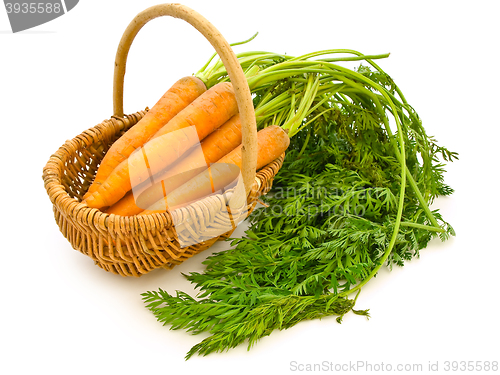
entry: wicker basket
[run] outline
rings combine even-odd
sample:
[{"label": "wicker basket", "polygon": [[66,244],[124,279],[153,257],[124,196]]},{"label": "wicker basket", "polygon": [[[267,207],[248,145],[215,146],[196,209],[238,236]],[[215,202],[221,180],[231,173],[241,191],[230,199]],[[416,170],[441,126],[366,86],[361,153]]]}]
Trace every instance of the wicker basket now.
[{"label": "wicker basket", "polygon": [[[255,117],[249,88],[241,68],[231,48],[214,26],[193,10],[179,4],[161,4],[147,9],[136,16],[125,31],[117,51],[114,78],[114,115],[109,119],[88,130],[61,146],[57,152],[51,156],[43,171],[44,184],[53,206],[56,221],[61,231],[75,249],[93,259],[98,266],[107,271],[124,276],[139,276],[157,268],[169,269],[211,246],[215,241],[228,237],[239,223],[252,211],[259,197],[270,189],[274,177],[282,165],[284,155],[255,173],[257,147]],[[143,117],[146,111],[140,111],[130,115],[123,115],[123,85],[127,55],[134,37],[147,22],[159,16],[170,16],[184,20],[193,26],[209,40],[225,65],[235,90],[242,125],[243,143],[243,162],[240,182],[236,187],[222,194],[213,195],[172,212],[140,216],[128,216],[110,215],[88,207],[81,202],[95,175],[100,162],[112,143]],[[188,237],[193,244],[188,246],[183,245]]]}]

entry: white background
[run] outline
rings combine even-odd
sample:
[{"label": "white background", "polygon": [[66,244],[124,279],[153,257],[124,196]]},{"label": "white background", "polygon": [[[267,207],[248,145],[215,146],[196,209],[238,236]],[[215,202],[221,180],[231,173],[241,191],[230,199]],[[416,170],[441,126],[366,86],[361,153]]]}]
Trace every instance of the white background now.
[{"label": "white background", "polygon": [[[41,177],[44,164],[61,144],[112,115],[111,88],[115,51],[123,31],[136,14],[157,1],[111,1],[83,0],[68,14],[49,23],[12,35],[5,10],[0,5],[0,32],[1,186],[1,331],[0,372],[6,374],[169,374],[180,370],[184,374],[289,374],[292,360],[302,364],[328,361],[338,365],[361,361],[377,364],[422,364],[424,369],[439,360],[439,372],[444,373],[445,361],[499,361],[498,277],[499,251],[497,160],[499,149],[499,34],[497,1],[303,1],[184,1],[211,21],[230,42],[242,41],[259,31],[258,39],[234,50],[265,50],[296,55],[323,49],[350,48],[369,54],[391,52],[391,57],[378,63],[392,76],[421,117],[428,133],[435,136],[442,145],[460,153],[460,160],[447,167],[446,181],[457,191],[452,197],[440,199],[434,205],[455,228],[458,236],[443,244],[436,240],[403,268],[384,270],[363,289],[356,308],[371,310],[371,320],[350,313],[339,326],[333,318],[306,322],[263,339],[248,353],[244,345],[225,353],[183,360],[185,353],[204,337],[164,328],[144,306],[139,293],[157,289],[194,291],[180,272],[202,271],[201,261],[213,251],[227,248],[223,242],[171,271],[158,270],[140,278],[125,278],[104,272],[88,258],[73,250],[58,230]],[[214,50],[194,28],[179,20],[163,18],[152,21],[140,32],[131,50],[125,84],[125,113],[131,113],[152,105],[177,78],[197,72]],[[243,234],[240,227],[234,236]]]}]

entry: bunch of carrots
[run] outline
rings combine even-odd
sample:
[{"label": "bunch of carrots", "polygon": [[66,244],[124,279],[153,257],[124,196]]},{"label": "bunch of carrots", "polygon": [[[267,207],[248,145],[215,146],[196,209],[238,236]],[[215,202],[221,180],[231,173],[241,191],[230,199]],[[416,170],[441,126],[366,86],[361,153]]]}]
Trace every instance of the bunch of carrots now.
[{"label": "bunch of carrots", "polygon": [[[241,129],[235,96],[224,66],[220,60],[211,64],[215,54],[194,76],[182,78],[172,86],[151,110],[134,126],[112,145],[102,161],[94,181],[84,198],[86,205],[120,215],[142,215],[182,206],[230,183],[230,164],[241,169]],[[407,170],[403,145],[411,143],[406,134],[413,134],[408,128],[408,115],[398,110],[396,106],[407,107],[404,97],[397,99],[388,79],[386,88],[371,80],[368,76],[337,64],[341,61],[365,61],[377,72],[382,72],[374,61],[389,55],[366,55],[350,50],[338,49],[314,52],[297,57],[268,52],[245,52],[237,55],[254,98],[254,106],[258,130],[258,170],[280,156],[289,145],[289,139],[308,127],[306,143],[314,139],[315,123],[329,111],[340,109],[347,113],[361,101],[367,100],[374,103],[373,114],[379,114],[389,135],[393,137],[385,112],[391,113],[396,123],[399,147],[395,142],[396,152],[402,166],[402,177],[407,176],[410,187],[416,192],[427,216],[437,228],[436,221],[423,197],[430,185],[425,176],[416,181]],[[147,168],[132,179],[130,171],[146,162]],[[431,155],[421,153],[424,168],[431,164]],[[404,185],[400,196],[404,196]],[[410,118],[413,112],[408,108]]]},{"label": "bunch of carrots", "polygon": [[[241,168],[242,160],[241,150],[242,132],[236,97],[230,82],[221,82],[208,89],[198,77],[183,77],[172,86],[140,121],[115,142],[103,158],[94,180],[84,198],[84,202],[90,207],[101,208],[107,207],[106,212],[125,216],[163,211],[167,208],[179,207],[223,188],[231,183],[237,173],[228,173],[227,164]],[[261,168],[280,156],[289,145],[289,139],[285,131],[276,125],[261,130],[258,134],[258,144],[259,148],[257,168]],[[147,168],[140,168],[145,163]]]},{"label": "bunch of carrots", "polygon": [[[94,180],[84,197],[84,202],[88,207],[101,209],[107,213],[125,216],[142,215],[180,207],[229,186],[235,182],[242,164],[241,144],[242,140],[241,126],[235,94],[230,82],[224,81],[226,72],[217,65],[211,68],[211,74],[205,71],[215,54],[196,76],[184,77],[177,81],[147,113],[144,117],[113,144],[101,162]],[[257,169],[262,168],[280,156],[289,145],[289,137],[283,127],[273,125],[262,128],[258,133],[258,148]],[[248,78],[257,75],[261,66],[275,65],[276,61],[261,57],[248,59],[244,57],[240,60]],[[266,99],[267,106],[256,107],[256,113],[263,118],[270,114],[275,115],[288,109],[291,100],[275,103]]]},{"label": "bunch of carrots", "polygon": [[[188,76],[177,81],[160,99],[135,126],[130,129],[113,144],[101,162],[94,180],[84,197],[84,202],[87,206],[123,216],[142,215],[179,207],[227,187],[234,183],[242,165],[241,143],[242,139],[241,124],[234,90],[230,82],[217,82],[208,87],[203,80],[195,76]],[[264,167],[282,154],[289,145],[289,137],[281,127],[271,126],[258,132],[258,151],[257,169]],[[247,76],[254,74],[256,70],[255,66],[247,71]]]}]

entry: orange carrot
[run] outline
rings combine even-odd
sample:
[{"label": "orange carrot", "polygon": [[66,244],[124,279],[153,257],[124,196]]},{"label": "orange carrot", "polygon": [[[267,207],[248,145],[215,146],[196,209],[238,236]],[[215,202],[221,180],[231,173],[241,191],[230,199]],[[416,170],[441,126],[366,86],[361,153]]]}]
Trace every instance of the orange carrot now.
[{"label": "orange carrot", "polygon": [[106,153],[100,165],[95,178],[84,198],[88,196],[98,189],[98,188],[118,165],[124,160],[136,149],[141,146],[183,109],[204,92],[206,91],[205,84],[198,78],[193,76],[190,76],[179,79],[144,116],[136,125],[131,128],[116,141]]},{"label": "orange carrot", "polygon": [[[238,109],[234,92],[231,84],[226,82],[215,85],[196,99],[161,129],[146,143],[140,148],[135,150],[128,159],[119,164],[95,192],[87,196],[83,201],[91,208],[101,208],[105,206],[111,206],[124,196],[131,188],[151,178],[155,174],[172,164],[188,150],[236,114]],[[194,137],[191,129],[194,129]]]},{"label": "orange carrot", "polygon": [[[135,192],[135,189],[140,189],[140,187],[135,187],[131,190],[122,198],[120,200],[104,211],[105,213],[126,216],[132,216],[138,214],[169,192],[188,181],[193,177],[207,169],[205,165],[204,167],[188,170],[175,175],[154,184],[142,192]],[[137,201],[134,195],[134,191],[136,196],[138,196]]]},{"label": "orange carrot", "polygon": [[[146,210],[140,213],[140,215],[145,215],[157,212],[165,212],[166,207],[173,209],[183,206],[190,202],[197,200],[214,192],[224,189],[235,180],[239,173],[234,174],[234,169],[231,165],[238,167],[237,171],[241,170],[242,162],[241,145],[212,165],[204,172],[199,174],[152,205]],[[291,140],[283,129],[277,126],[270,126],[258,132],[258,151],[257,170],[268,164],[277,158],[286,150]]]},{"label": "orange carrot", "polygon": [[103,212],[110,214],[125,216],[132,216],[138,213],[143,209],[137,206],[132,189],[126,195],[106,210]]},{"label": "orange carrot", "polygon": [[100,208],[114,204],[120,199],[134,186],[144,182],[151,178],[154,173],[159,171],[166,167],[176,160],[188,150],[198,143],[198,136],[193,126],[175,131],[149,141],[131,154],[128,158],[120,163],[100,187],[82,201],[92,208]]},{"label": "orange carrot", "polygon": [[119,201],[109,208],[105,213],[127,216],[136,215],[163,197],[195,176],[227,154],[240,144],[242,138],[240,116],[236,114],[222,126],[214,131],[203,140],[201,144],[201,148],[196,148],[170,167],[161,172],[157,175],[153,176],[154,184],[146,188],[135,187],[130,191]]},{"label": "orange carrot", "polygon": [[194,125],[196,127],[200,141],[210,134],[215,129],[222,125],[238,112],[238,108],[234,91],[231,83],[227,82],[223,82],[215,85],[200,96],[184,109],[167,124],[154,134],[152,138],[158,137],[173,131]]}]

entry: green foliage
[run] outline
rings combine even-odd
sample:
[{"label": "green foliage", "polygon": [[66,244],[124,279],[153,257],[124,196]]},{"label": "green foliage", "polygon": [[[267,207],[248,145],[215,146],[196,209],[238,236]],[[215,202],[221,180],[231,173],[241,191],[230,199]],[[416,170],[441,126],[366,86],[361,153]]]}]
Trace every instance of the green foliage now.
[{"label": "green foliage", "polygon": [[[337,321],[340,322],[343,316],[350,310],[359,315],[369,316],[367,310],[353,310],[355,301],[347,298],[322,298],[308,297],[302,298],[288,294],[284,295],[274,294],[272,290],[267,293],[242,293],[241,302],[231,302],[211,301],[207,300],[197,301],[185,293],[177,292],[175,298],[161,289],[157,292],[148,292],[143,294],[145,301],[161,323],[170,324],[172,329],[184,329],[195,334],[206,331],[213,333],[210,337],[201,341],[188,352],[186,360],[194,354],[206,355],[213,352],[221,352],[235,347],[248,340],[248,350],[259,339],[270,334],[275,329],[288,329],[303,320],[317,319],[333,315],[338,315]],[[167,305],[161,307],[162,302]]]},{"label": "green foliage", "polygon": [[[369,60],[371,67],[361,65],[356,71],[348,71],[331,64],[331,59],[317,60],[320,66],[306,65],[305,73],[287,73],[288,66],[295,68],[307,59],[291,63],[288,58],[271,55],[278,60],[261,59],[263,71],[283,65],[277,79],[265,81],[258,77],[251,84],[259,127],[275,124],[290,130],[292,137],[284,164],[275,179],[273,189],[264,199],[266,206],[257,209],[250,215],[250,226],[244,238],[232,239],[232,249],[209,256],[203,264],[207,267],[202,273],[194,272],[184,276],[200,291],[196,299],[178,290],[175,297],[163,290],[142,294],[147,306],[162,324],[170,324],[172,329],[184,329],[194,334],[205,332],[211,334],[192,348],[186,356],[224,351],[246,342],[249,348],[258,340],[275,330],[289,328],[301,321],[336,315],[339,322],[348,311],[367,316],[369,312],[353,310],[356,298],[350,300],[349,295],[359,291],[383,266],[402,266],[414,257],[435,237],[445,240],[456,233],[437,211],[430,211],[428,204],[439,195],[449,195],[454,191],[444,183],[444,162],[456,160],[457,154],[437,145],[435,139],[427,135],[417,114],[406,102],[400,90],[389,76]],[[397,131],[393,134],[389,124],[390,115],[397,122]],[[405,189],[402,178],[405,174],[411,188]],[[272,114],[277,102],[281,111]],[[224,77],[218,71],[217,79]]]}]

